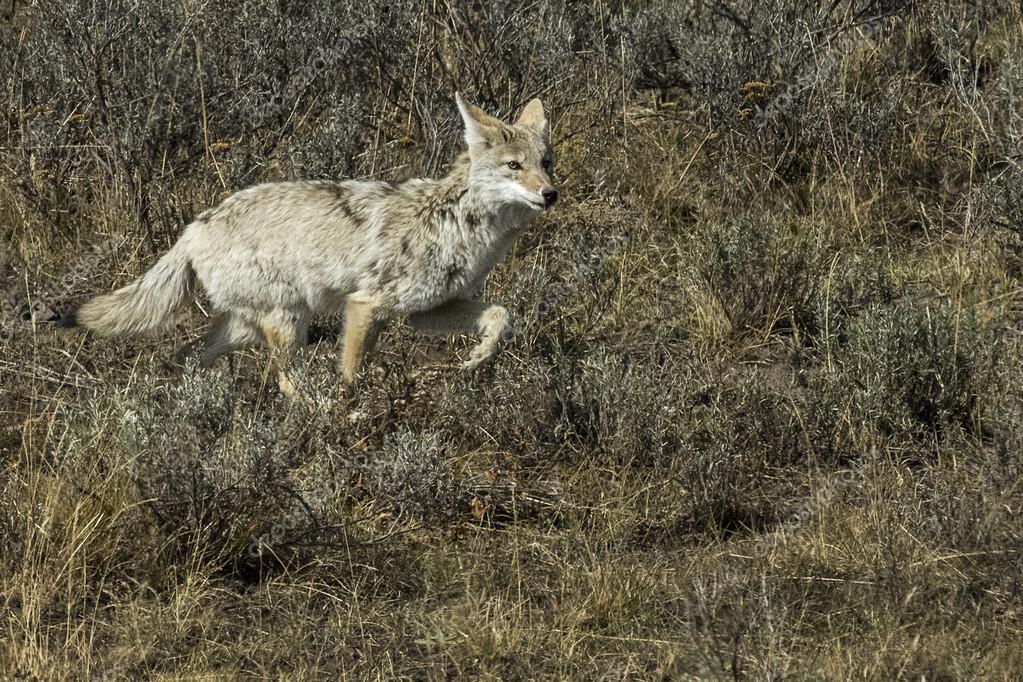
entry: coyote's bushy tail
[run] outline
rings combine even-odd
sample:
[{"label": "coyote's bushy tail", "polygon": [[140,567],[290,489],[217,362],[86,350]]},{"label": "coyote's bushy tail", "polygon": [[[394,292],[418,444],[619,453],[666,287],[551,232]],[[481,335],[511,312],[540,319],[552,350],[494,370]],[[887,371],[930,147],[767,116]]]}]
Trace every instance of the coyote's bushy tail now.
[{"label": "coyote's bushy tail", "polygon": [[183,305],[192,292],[195,276],[184,244],[180,241],[154,264],[145,274],[131,283],[108,294],[99,296],[86,302],[64,323],[68,326],[81,325],[103,336],[117,336],[147,332],[163,326],[177,308]]}]

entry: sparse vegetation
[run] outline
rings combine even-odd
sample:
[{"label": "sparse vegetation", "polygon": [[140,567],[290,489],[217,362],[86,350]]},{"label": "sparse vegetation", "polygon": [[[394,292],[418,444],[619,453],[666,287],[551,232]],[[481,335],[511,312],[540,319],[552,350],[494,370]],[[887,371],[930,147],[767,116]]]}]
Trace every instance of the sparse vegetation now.
[{"label": "sparse vegetation", "polygon": [[[12,2],[0,27],[0,676],[6,679],[272,678],[435,679],[1013,679],[1023,667],[1023,18],[1014,0],[945,0],[517,2],[127,2]],[[341,392],[332,355],[340,319],[324,320],[296,375],[317,406],[281,398],[263,352],[244,352],[210,370],[171,371],[166,359],[206,324],[201,300],[162,338],[107,341],[57,329],[53,322],[68,305],[137,276],[170,244],[187,221],[226,193],[257,182],[298,177],[402,177],[440,172],[462,143],[452,97],[456,88],[504,116],[539,95],[551,113],[563,200],[490,277],[487,294],[513,311],[515,330],[495,364],[474,376],[432,366],[469,346],[433,342],[398,324],[389,327],[359,392]]]}]

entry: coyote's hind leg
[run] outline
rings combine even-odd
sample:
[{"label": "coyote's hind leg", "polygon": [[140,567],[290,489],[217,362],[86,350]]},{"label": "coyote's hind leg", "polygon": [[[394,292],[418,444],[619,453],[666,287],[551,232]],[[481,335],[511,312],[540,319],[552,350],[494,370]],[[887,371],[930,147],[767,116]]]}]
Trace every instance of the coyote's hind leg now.
[{"label": "coyote's hind leg", "polygon": [[236,314],[225,312],[218,316],[209,332],[205,336],[203,340],[204,349],[200,361],[202,367],[210,367],[222,356],[244,347],[259,343],[262,337],[259,328],[251,322]]},{"label": "coyote's hind leg", "polygon": [[223,312],[215,316],[210,328],[202,338],[187,342],[176,351],[171,362],[175,365],[183,367],[188,357],[201,347],[202,351],[199,361],[200,367],[209,368],[222,356],[244,347],[259,344],[263,337],[258,327],[239,315],[229,312]]},{"label": "coyote's hind leg", "polygon": [[297,397],[299,393],[290,375],[295,354],[307,343],[308,316],[301,312],[283,309],[278,309],[259,317],[258,326],[271,353],[271,360],[276,368],[279,387],[282,394],[289,398]]}]

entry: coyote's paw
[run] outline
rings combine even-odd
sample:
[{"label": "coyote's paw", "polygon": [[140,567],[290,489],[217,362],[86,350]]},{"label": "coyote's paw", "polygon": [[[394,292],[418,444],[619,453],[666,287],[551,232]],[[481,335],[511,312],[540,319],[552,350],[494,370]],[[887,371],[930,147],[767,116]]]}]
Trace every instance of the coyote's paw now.
[{"label": "coyote's paw", "polygon": [[281,394],[285,399],[294,404],[300,404],[311,408],[317,406],[317,401],[307,392],[298,387],[289,375],[282,373],[278,379],[278,388]]},{"label": "coyote's paw", "polygon": [[472,354],[469,359],[460,364],[460,368],[464,371],[472,371],[488,364],[493,360],[495,354]]}]

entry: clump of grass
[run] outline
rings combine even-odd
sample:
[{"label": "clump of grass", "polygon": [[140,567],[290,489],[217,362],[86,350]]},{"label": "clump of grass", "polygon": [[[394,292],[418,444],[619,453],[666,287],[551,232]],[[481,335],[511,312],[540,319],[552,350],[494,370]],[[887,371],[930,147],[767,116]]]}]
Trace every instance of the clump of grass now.
[{"label": "clump of grass", "polygon": [[826,264],[823,256],[826,246],[804,226],[782,224],[778,221],[743,219],[721,225],[709,224],[700,235],[696,260],[704,294],[713,300],[727,321],[727,328],[732,336],[752,335],[763,339],[776,334],[789,333],[810,337],[818,333],[820,325],[815,305]]},{"label": "clump of grass", "polygon": [[999,356],[996,339],[971,316],[946,303],[923,307],[897,303],[875,306],[862,312],[850,326],[848,342],[836,356],[837,373],[830,377],[831,410],[846,424],[868,424],[885,434],[910,434],[922,437],[935,437],[952,430],[964,429],[977,434],[981,426],[980,404],[983,396],[994,381]]},{"label": "clump of grass", "polygon": [[659,371],[650,365],[630,363],[630,359],[604,352],[591,354],[580,367],[568,386],[558,397],[560,415],[565,437],[576,447],[583,447],[607,459],[633,465],[656,464],[678,447],[678,425],[681,420],[675,395],[676,386],[684,381],[684,377],[673,376],[676,367],[664,367]]},{"label": "clump of grass", "polygon": [[441,443],[439,435],[435,433],[415,433],[405,430],[389,435],[380,451],[368,458],[366,488],[381,503],[393,505],[399,515],[408,515],[419,521],[430,520],[452,515],[454,506],[458,500],[457,489],[452,469]]}]

